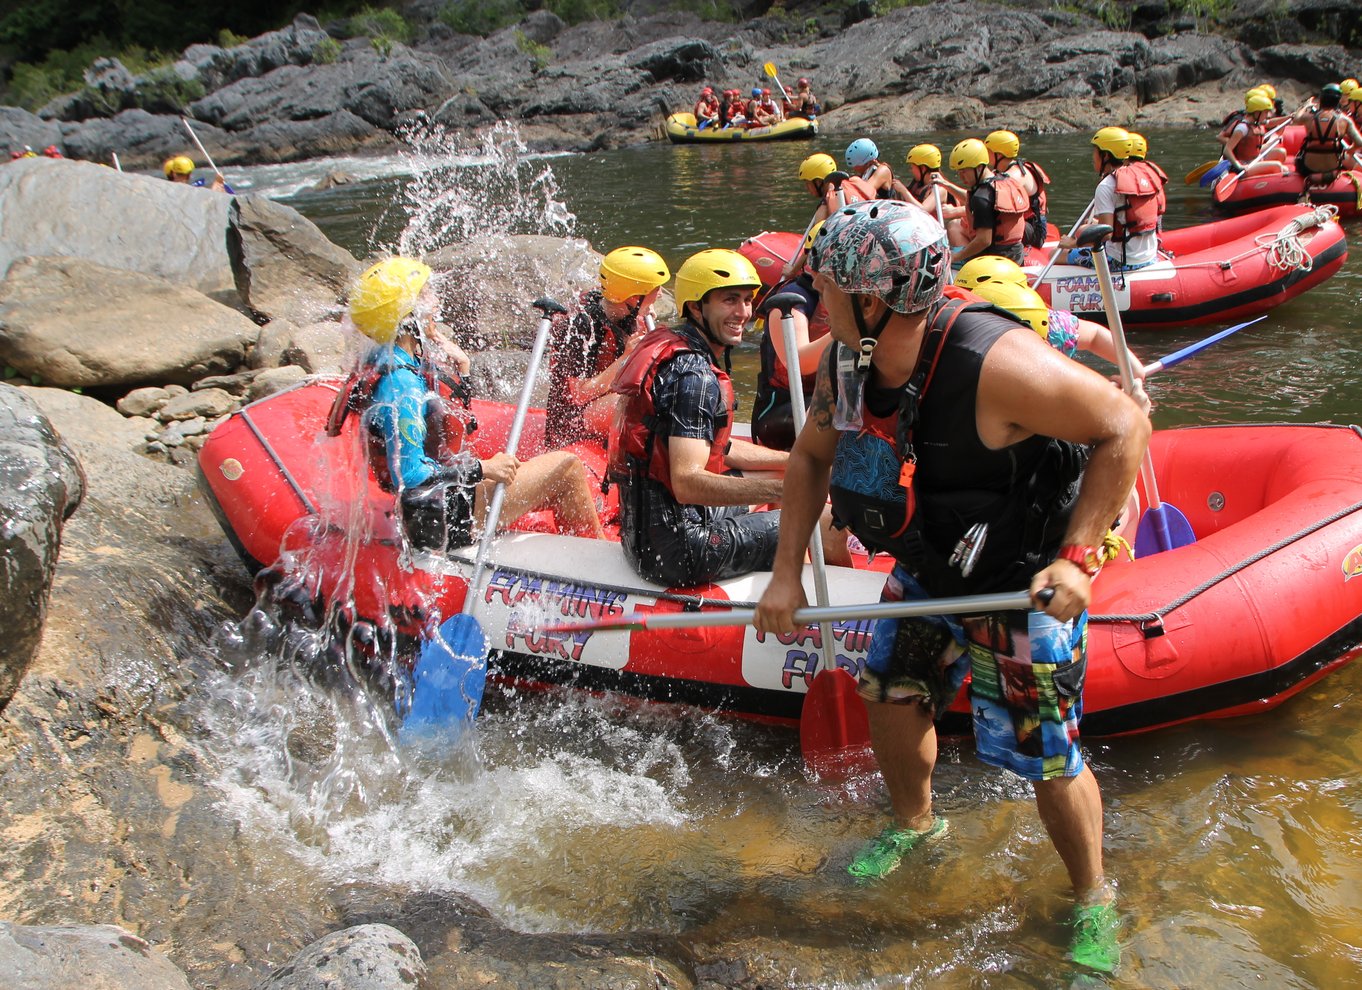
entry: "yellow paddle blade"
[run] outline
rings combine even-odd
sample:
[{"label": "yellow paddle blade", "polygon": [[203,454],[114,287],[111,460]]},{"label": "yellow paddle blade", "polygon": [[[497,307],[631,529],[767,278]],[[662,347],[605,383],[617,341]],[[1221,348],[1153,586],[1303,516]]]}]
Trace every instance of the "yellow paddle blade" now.
[{"label": "yellow paddle blade", "polygon": [[776,78],[778,74],[777,69],[773,62],[768,61],[764,65],[764,71],[767,76],[772,78]]},{"label": "yellow paddle blade", "polygon": [[1191,185],[1199,181],[1209,170],[1217,165],[1219,160],[1212,160],[1203,163],[1187,173],[1185,180],[1185,184]]}]

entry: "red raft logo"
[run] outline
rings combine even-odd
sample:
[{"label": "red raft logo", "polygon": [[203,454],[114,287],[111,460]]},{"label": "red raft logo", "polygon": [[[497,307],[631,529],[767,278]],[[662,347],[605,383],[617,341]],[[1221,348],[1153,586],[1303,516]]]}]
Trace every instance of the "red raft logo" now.
[{"label": "red raft logo", "polygon": [[1362,575],[1362,543],[1348,552],[1342,560],[1342,570],[1346,581]]}]

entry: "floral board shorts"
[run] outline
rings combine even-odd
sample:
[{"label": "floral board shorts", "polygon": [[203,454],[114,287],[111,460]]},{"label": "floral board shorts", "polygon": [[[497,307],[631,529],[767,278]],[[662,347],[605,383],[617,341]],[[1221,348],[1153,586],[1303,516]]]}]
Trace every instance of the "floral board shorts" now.
[{"label": "floral board shorts", "polygon": [[[977,751],[981,760],[1033,781],[1076,776],[1084,767],[1078,727],[1086,668],[1087,612],[1071,622],[1061,622],[1040,611],[1014,611],[962,618],[942,615],[877,620],[857,691],[867,701],[897,704],[929,703],[938,718],[949,707],[969,673],[969,693]],[[903,601],[930,597],[907,571],[897,564],[882,590],[881,601]]]}]

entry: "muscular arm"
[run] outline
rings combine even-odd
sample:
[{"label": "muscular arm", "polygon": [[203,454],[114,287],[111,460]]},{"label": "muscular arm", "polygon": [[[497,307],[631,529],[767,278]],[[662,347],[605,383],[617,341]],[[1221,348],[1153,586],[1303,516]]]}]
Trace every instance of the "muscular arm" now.
[{"label": "muscular arm", "polygon": [[[1117,516],[1134,482],[1148,442],[1151,425],[1134,401],[1093,371],[1058,354],[1033,335],[1019,330],[1006,334],[989,350],[981,374],[976,415],[981,439],[992,448],[1004,447],[1037,434],[1090,445],[1092,451],[1063,543],[1098,546],[1113,519]],[[1090,581],[1078,567],[1063,559],[1043,569],[1033,580],[1032,591],[1054,586],[1057,594],[1045,610],[1060,619],[1073,619],[1090,603]]]},{"label": "muscular arm", "polygon": [[[780,500],[782,492],[781,479],[749,478],[713,473],[706,468],[710,451],[710,442],[694,438],[672,437],[669,442],[669,459],[672,493],[678,501],[685,504],[714,506],[733,505],[747,505]],[[778,466],[755,464],[744,465],[751,468]],[[743,441],[734,440],[735,447]]]}]

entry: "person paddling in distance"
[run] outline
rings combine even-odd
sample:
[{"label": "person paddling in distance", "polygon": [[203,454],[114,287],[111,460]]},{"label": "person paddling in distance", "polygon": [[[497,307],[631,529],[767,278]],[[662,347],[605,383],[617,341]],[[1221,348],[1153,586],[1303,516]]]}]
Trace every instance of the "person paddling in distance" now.
[{"label": "person paddling in distance", "polygon": [[[769,568],[775,555],[779,525],[779,511],[750,511],[750,504],[779,502],[783,492],[781,472],[789,455],[730,436],[736,405],[728,370],[729,352],[742,338],[760,280],[751,262],[733,250],[704,250],[686,259],[675,275],[675,298],[680,317],[676,327],[660,327],[646,336],[627,358],[613,386],[622,397],[610,438],[609,479],[620,486],[620,533],[625,557],[644,578],[670,586],[689,586]],[[845,542],[828,534],[825,542],[831,562],[850,563]],[[767,476],[749,477],[733,471],[764,471]]]},{"label": "person paddling in distance", "polygon": [[844,159],[851,173],[866,183],[874,192],[875,198],[884,199],[892,199],[895,182],[891,167],[878,158],[879,150],[876,144],[868,138],[858,138],[846,148]]},{"label": "person paddling in distance", "polygon": [[1343,170],[1361,166],[1362,136],[1353,120],[1341,110],[1342,88],[1333,83],[1323,86],[1318,96],[1308,101],[1290,120],[1304,125],[1305,135],[1295,161],[1295,168],[1305,181],[1303,201],[1308,202],[1310,194],[1330,186]]},{"label": "person paddling in distance", "polygon": [[497,482],[507,485],[500,522],[506,525],[530,510],[552,508],[561,533],[603,539],[603,530],[583,464],[575,455],[563,451],[546,453],[522,462],[510,451],[482,459],[462,447],[463,431],[438,389],[439,375],[433,361],[440,351],[466,372],[469,359],[455,343],[441,338],[434,319],[438,304],[430,282],[431,268],[414,259],[396,257],[377,263],[361,275],[349,299],[349,318],[357,330],[378,345],[362,358],[350,406],[361,413],[370,466],[383,489],[397,496],[403,528],[412,547],[439,552],[474,543]]},{"label": "person paddling in distance", "polygon": [[959,142],[951,152],[950,164],[968,195],[968,206],[954,230],[952,241],[957,266],[979,255],[990,254],[1005,257],[1020,264],[1024,259],[1024,243],[1029,197],[1020,183],[1011,178],[995,174],[989,165],[989,151],[981,140],[972,138]]},{"label": "person paddling in distance", "polygon": [[894,198],[913,205],[948,224],[952,221],[958,221],[964,214],[965,192],[952,184],[941,181],[942,156],[939,148],[931,144],[921,144],[911,148],[906,157],[909,181],[905,184],[899,180],[895,181]]},{"label": "person paddling in distance", "polygon": [[1093,167],[1100,177],[1094,196],[1091,218],[1083,227],[1060,239],[1059,246],[1069,252],[1067,260],[1070,265],[1094,267],[1090,248],[1075,247],[1085,230],[1098,225],[1111,226],[1115,231],[1106,248],[1112,270],[1133,270],[1145,267],[1158,259],[1158,233],[1166,207],[1165,176],[1147,161],[1129,161],[1133,139],[1124,128],[1109,126],[1098,130],[1091,139]]},{"label": "person paddling in distance", "polygon": [[1245,107],[1243,112],[1231,115],[1226,121],[1218,136],[1222,146],[1222,157],[1227,160],[1231,171],[1252,175],[1267,174],[1279,174],[1285,170],[1286,151],[1279,145],[1263,154],[1267,132],[1277,121],[1273,119],[1274,98],[1261,88],[1252,88],[1245,93]]},{"label": "person paddling in distance", "polygon": [[189,185],[200,188],[209,188],[213,191],[231,193],[232,191],[220,174],[215,173],[211,183],[207,183],[202,179],[194,180],[193,176],[196,166],[192,159],[183,155],[178,155],[166,160],[163,164],[163,171],[167,179],[174,183]]},{"label": "person paddling in distance", "polygon": [[1033,247],[1042,247],[1046,241],[1048,204],[1047,188],[1051,180],[1043,168],[1036,163],[1020,157],[1020,140],[1014,132],[1006,130],[994,130],[983,139],[989,154],[989,166],[996,175],[1009,178],[1019,183],[1028,196],[1023,243]]},{"label": "person paddling in distance", "polygon": [[1031,330],[993,308],[944,297],[951,259],[945,232],[935,220],[903,203],[851,206],[830,218],[811,249],[811,264],[836,343],[820,367],[811,412],[790,456],[780,538],[772,578],[755,611],[757,631],[789,636],[795,611],[805,605],[801,551],[830,493],[835,517],[867,546],[893,554],[896,564],[882,596],[886,601],[1004,590],[1029,583],[1033,599],[1048,588],[1044,609],[963,617],[909,618],[877,621],[858,688],[867,705],[872,743],[889,792],[893,821],[852,859],[848,872],[865,882],[884,878],[917,847],[946,833],[948,823],[933,812],[931,784],[937,749],[933,718],[950,704],[969,671],[978,756],[1031,781],[1041,820],[1067,870],[1077,898],[1071,955],[1087,967],[1111,972],[1119,961],[1114,891],[1103,874],[1101,793],[1079,745],[1078,725],[1086,660],[1086,612],[1104,535],[1135,478],[1149,434],[1149,422],[1130,399],[1096,373],[1046,347]]},{"label": "person paddling in distance", "polygon": [[583,440],[606,441],[619,397],[611,392],[611,385],[625,357],[647,331],[647,321],[662,287],[672,276],[663,258],[648,248],[629,246],[614,249],[602,259],[599,269],[600,288],[581,294],[576,315],[556,321],[551,354],[550,387],[546,404],[545,440],[551,447],[560,447]]}]

